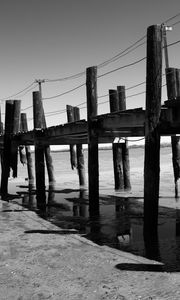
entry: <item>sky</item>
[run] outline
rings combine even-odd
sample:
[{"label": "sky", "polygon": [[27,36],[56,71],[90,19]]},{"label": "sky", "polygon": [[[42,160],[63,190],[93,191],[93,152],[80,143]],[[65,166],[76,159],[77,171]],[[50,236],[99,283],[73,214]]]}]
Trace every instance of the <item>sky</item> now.
[{"label": "sky", "polygon": [[[66,123],[67,119],[65,110],[67,104],[75,106],[83,103],[80,107],[81,118],[86,118],[86,83],[85,73],[87,67],[97,66],[125,50],[146,35],[147,27],[151,25],[159,24],[180,13],[180,7],[179,0],[164,1],[160,0],[93,0],[89,1],[84,0],[0,0],[0,78],[1,84],[0,92],[2,119],[4,118],[5,104],[5,99],[22,99],[22,111],[27,113],[29,129],[32,129],[32,92],[38,90],[36,79],[47,79],[42,85],[43,104],[46,116],[47,126],[51,126]],[[135,88],[130,88],[146,80],[146,62],[145,60],[130,67],[113,72],[98,79],[98,113],[109,113],[108,93],[109,89],[115,89],[119,85],[126,85],[127,108],[136,108],[145,105],[145,93],[134,97],[134,94],[145,92],[145,84]],[[98,76],[120,67],[132,63],[146,56],[146,43],[144,43],[133,51],[104,67],[98,68]],[[170,66],[180,68],[180,43],[169,48]],[[172,31],[167,33],[168,44],[180,40],[180,22],[174,26]],[[65,78],[83,72],[80,78],[52,82],[48,80]],[[84,86],[63,96],[53,97],[75,88],[80,85]],[[168,22],[169,26],[180,20],[180,15]],[[164,87],[162,100],[166,100],[167,96]],[[139,44],[146,41],[145,37]]]}]

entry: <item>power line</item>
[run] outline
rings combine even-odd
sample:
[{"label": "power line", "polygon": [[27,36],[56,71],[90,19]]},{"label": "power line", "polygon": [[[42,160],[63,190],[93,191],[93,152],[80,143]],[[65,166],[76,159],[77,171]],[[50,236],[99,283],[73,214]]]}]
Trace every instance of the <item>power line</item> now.
[{"label": "power line", "polygon": [[[135,50],[144,44],[146,43],[144,42],[138,45],[137,44],[145,38],[147,36],[144,36],[142,37],[131,45],[125,49],[121,51],[117,54],[109,59],[108,59],[101,63],[97,65],[98,68],[102,68],[128,54]],[[81,72],[79,73],[65,77],[60,78],[56,79],[44,79],[45,82],[59,82],[68,80],[72,79],[76,79],[86,74],[84,73],[86,72]],[[137,45],[136,47],[133,46]]]},{"label": "power line", "polygon": [[180,20],[176,22],[171,25],[172,27],[180,23]]},{"label": "power line", "polygon": [[170,47],[176,44],[180,43],[180,40],[177,41],[167,45],[167,47]]},{"label": "power line", "polygon": [[98,76],[96,77],[99,78],[100,78],[112,73],[121,69],[123,69],[134,65],[137,64],[146,59],[146,57],[144,57],[140,59],[135,61],[135,62],[128,64],[125,65],[112,70]]},{"label": "power line", "polygon": [[25,96],[26,94],[35,89],[38,85],[37,83],[36,85],[27,90],[26,92],[21,95],[21,98]]},{"label": "power line", "polygon": [[33,107],[32,105],[30,106],[29,106],[21,110],[23,111],[27,110]]},{"label": "power line", "polygon": [[167,23],[172,20],[179,16],[180,16],[180,11],[179,13],[171,17],[163,22],[161,23]]},{"label": "power line", "polygon": [[65,77],[54,79],[44,79],[44,82],[59,82],[66,81],[72,79],[76,79],[84,75],[85,75],[85,71],[83,72],[82,72],[72,75]]},{"label": "power line", "polygon": [[4,101],[10,98],[12,98],[18,95],[19,95],[31,87],[36,83],[34,82],[32,82],[32,83],[22,90],[18,92],[17,93],[7,97],[5,97],[1,99],[0,100],[0,101]]},{"label": "power line", "polygon": [[[110,59],[98,65],[97,67],[100,68],[104,67],[113,62],[123,57],[132,52],[136,49],[145,44],[147,42],[144,42],[140,44],[132,49],[128,51],[126,51],[132,47],[132,46],[119,53]],[[145,38],[145,36],[138,41],[138,42]],[[135,43],[134,44],[134,45],[138,43],[137,42]]]},{"label": "power line", "polygon": [[73,88],[60,94],[57,94],[57,95],[45,98],[42,99],[42,101],[43,101],[56,98],[60,97],[67,94],[80,88],[84,86],[86,84],[84,83],[80,85],[75,87],[76,88]]}]

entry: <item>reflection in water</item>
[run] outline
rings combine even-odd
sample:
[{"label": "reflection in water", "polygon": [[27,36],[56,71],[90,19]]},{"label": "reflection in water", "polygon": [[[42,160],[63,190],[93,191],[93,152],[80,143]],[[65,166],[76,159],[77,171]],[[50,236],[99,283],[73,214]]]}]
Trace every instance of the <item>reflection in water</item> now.
[{"label": "reflection in water", "polygon": [[40,194],[36,195],[32,193],[24,194],[22,204],[31,209],[38,210],[38,214],[42,217],[65,230],[75,229],[89,239],[101,245],[105,245],[146,257],[150,259],[157,260],[164,263],[166,271],[175,271],[180,270],[180,210],[160,207],[158,225],[154,228],[151,227],[144,231],[143,218],[143,204],[134,198],[127,198],[111,196],[101,197],[100,202],[100,215],[96,217],[89,217],[88,197],[87,192],[83,190],[75,191],[70,190],[63,193],[62,191],[56,192],[52,190],[38,198]]}]

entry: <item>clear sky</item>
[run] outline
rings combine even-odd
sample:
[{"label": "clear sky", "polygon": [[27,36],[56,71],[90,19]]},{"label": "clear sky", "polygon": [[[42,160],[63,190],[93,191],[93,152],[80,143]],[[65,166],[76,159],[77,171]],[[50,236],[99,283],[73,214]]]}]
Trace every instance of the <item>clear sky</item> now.
[{"label": "clear sky", "polygon": [[[148,26],[160,23],[180,13],[180,7],[179,0],[164,1],[160,0],[123,0],[47,0],[0,0],[0,77],[1,81],[0,100],[17,93],[33,83],[35,79],[53,79],[62,78],[85,71],[90,66],[98,65],[124,50],[145,35]],[[134,97],[128,97],[133,94],[145,91],[145,84],[128,91],[129,87],[145,81],[146,62],[143,61],[136,65],[113,73],[98,79],[98,96],[107,95],[109,89],[115,88],[119,85],[125,85],[127,89],[127,107],[134,107],[143,106],[145,102],[145,94]],[[83,87],[62,97],[44,100],[44,108],[47,115],[47,125],[51,126],[66,122],[66,114],[62,113],[48,116],[48,113],[64,110],[67,104],[76,105],[86,101],[86,89],[84,85]],[[79,78],[71,80],[55,82],[42,83],[43,99],[60,94],[84,83],[86,79],[84,74]],[[98,68],[98,76],[123,65],[129,64],[146,56],[146,45],[144,44],[134,51],[103,68]],[[169,49],[170,66],[180,68],[180,43]],[[22,99],[22,110],[32,105],[32,90],[18,95],[12,99]],[[168,44],[180,40],[180,22],[174,26],[173,31],[168,33]],[[108,97],[99,98],[99,113],[109,112]],[[32,128],[32,108],[25,110],[29,119],[29,128]],[[168,22],[169,26],[180,20],[180,15]],[[86,118],[86,110],[82,104],[81,114],[82,118]],[[2,101],[1,108],[4,114],[4,101]],[[34,83],[34,90],[38,90]],[[163,91],[163,97],[167,97]]]}]

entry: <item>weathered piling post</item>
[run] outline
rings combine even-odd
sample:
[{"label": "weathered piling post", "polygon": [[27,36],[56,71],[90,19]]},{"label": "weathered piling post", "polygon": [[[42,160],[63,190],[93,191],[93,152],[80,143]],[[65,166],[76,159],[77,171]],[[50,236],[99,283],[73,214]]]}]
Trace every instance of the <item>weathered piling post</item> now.
[{"label": "weathered piling post", "polygon": [[3,134],[3,124],[1,116],[1,108],[0,110],[0,134]]},{"label": "weathered piling post", "polygon": [[[76,154],[76,152],[75,145],[71,144],[70,147],[70,158],[71,166],[72,170],[77,167]],[[67,121],[70,122],[74,122],[74,113],[73,106],[69,105],[66,105],[67,117]]]},{"label": "weathered piling post", "polygon": [[[124,187],[123,165],[122,158],[122,144],[118,143],[114,143],[112,144],[113,158],[114,176],[115,185],[115,189],[118,190],[122,190]],[[118,94],[117,90],[111,90],[113,89],[109,90],[109,94],[110,112],[120,111],[119,110],[119,101]]]},{"label": "weathered piling post", "polygon": [[[31,190],[34,186],[34,182],[33,167],[33,163],[31,153],[30,146],[25,146],[26,155],[27,165],[28,177],[29,183],[29,187]],[[21,113],[21,127],[22,131],[26,132],[28,131],[27,118],[26,113]]]},{"label": "weathered piling post", "polygon": [[99,172],[98,149],[98,138],[95,131],[95,120],[93,120],[97,115],[97,67],[91,67],[86,69],[86,75],[87,103],[87,109],[88,131],[88,171],[89,193],[89,208],[90,216],[94,216],[99,215]]},{"label": "weathered piling post", "polygon": [[12,168],[13,172],[13,177],[17,177],[17,148],[18,148],[16,143],[11,141],[12,134],[14,134],[18,132],[20,127],[20,109],[21,101],[19,100],[7,100],[6,102],[5,123],[4,146],[2,158],[2,167],[1,188],[1,194],[5,196],[8,192],[8,178],[10,175],[10,168]]},{"label": "weathered piling post", "polygon": [[[3,124],[1,120],[1,108],[0,111],[0,135],[4,134],[3,133]],[[1,167],[2,169],[2,158],[3,148],[1,144],[0,149],[0,153]]]},{"label": "weathered piling post", "polygon": [[[20,128],[20,119],[21,101],[19,100],[14,100],[13,108],[14,106],[13,113],[12,129],[12,133],[15,134],[19,132]],[[10,167],[12,168],[13,172],[13,177],[17,177],[17,173],[18,157],[18,147],[16,142],[15,141],[11,141],[11,154]]]},{"label": "weathered piling post", "polygon": [[[85,169],[84,156],[82,144],[78,144],[76,145],[77,163],[77,167],[79,179],[79,183],[80,187],[84,187],[86,182],[85,177]],[[73,107],[74,115],[74,121],[79,121],[80,119],[80,111],[79,107]]]},{"label": "weathered piling post", "polygon": [[[123,167],[124,185],[124,189],[127,190],[131,190],[130,175],[130,170],[129,153],[128,142],[126,138],[123,144],[122,142],[122,157]],[[121,111],[126,110],[126,101],[125,86],[118,86],[117,89],[119,100],[119,110]]]},{"label": "weathered piling post", "polygon": [[12,100],[8,100],[7,102],[6,100],[5,119],[5,125],[4,142],[4,146],[2,158],[2,167],[1,186],[1,193],[2,195],[6,195],[8,192],[8,178],[10,174],[10,161],[11,147],[11,143],[10,136],[12,133],[13,116],[14,110],[14,101]]},{"label": "weathered piling post", "polygon": [[42,131],[42,122],[43,114],[41,100],[39,91],[35,91],[34,93],[33,91],[33,111],[34,125],[34,129],[37,130],[35,134],[35,166],[36,180],[37,200],[38,207],[40,207],[45,205],[45,173],[44,152],[44,146],[39,143],[37,135],[38,135],[38,131],[38,130]]},{"label": "weathered piling post", "polygon": [[148,28],[147,33],[147,62],[146,69],[147,73],[146,94],[146,106],[145,129],[145,151],[144,174],[144,233],[150,232],[157,233],[158,213],[159,191],[160,162],[160,135],[158,131],[158,124],[161,111],[161,97],[162,75],[162,29],[161,25],[153,25]]},{"label": "weathered piling post", "polygon": [[[166,68],[166,74],[167,90],[168,100],[172,100],[175,99],[180,96],[180,79],[179,81],[180,70],[173,68]],[[180,137],[176,136],[171,136],[172,157],[174,175],[175,191],[175,196],[177,199],[178,195],[178,181],[180,177]],[[179,113],[179,111],[178,107],[174,109],[173,110],[173,118],[176,118],[177,113]]]},{"label": "weathered piling post", "polygon": [[[54,171],[53,164],[50,147],[51,146],[47,145],[45,146],[44,147],[44,151],[46,164],[48,176],[49,182],[49,189],[54,189],[55,182]],[[42,100],[42,88],[41,84],[44,83],[44,80],[36,80],[39,86],[40,104],[39,106],[42,112],[41,128],[45,129],[47,126],[46,127],[46,122],[43,105]]]},{"label": "weathered piling post", "polygon": [[[46,162],[47,170],[49,182],[49,189],[52,190],[53,190],[55,186],[55,182],[54,171],[53,162],[51,154],[50,146],[48,145],[44,147],[45,158]],[[45,119],[45,116],[44,117]]]}]

